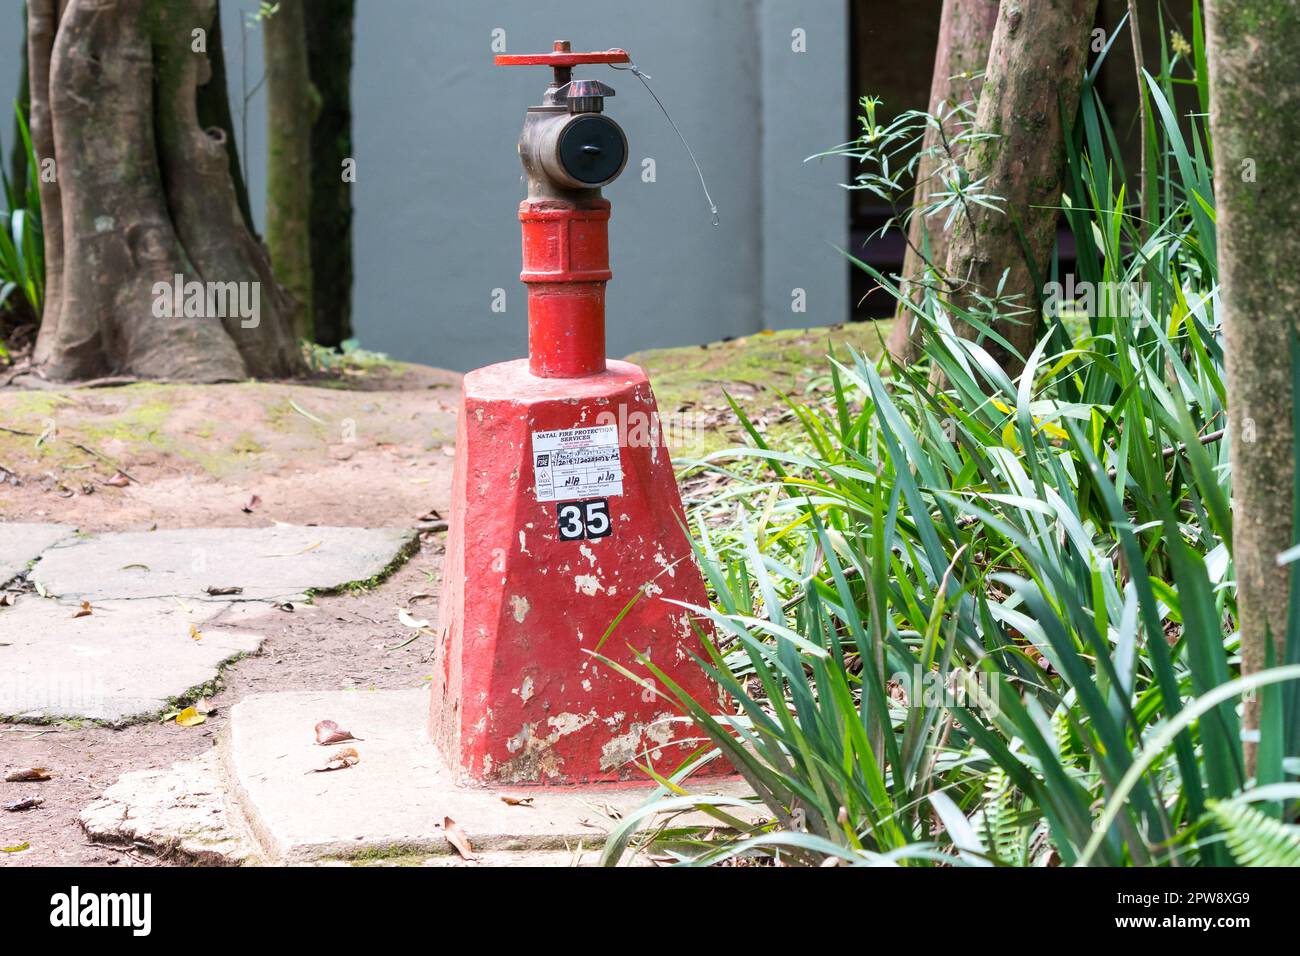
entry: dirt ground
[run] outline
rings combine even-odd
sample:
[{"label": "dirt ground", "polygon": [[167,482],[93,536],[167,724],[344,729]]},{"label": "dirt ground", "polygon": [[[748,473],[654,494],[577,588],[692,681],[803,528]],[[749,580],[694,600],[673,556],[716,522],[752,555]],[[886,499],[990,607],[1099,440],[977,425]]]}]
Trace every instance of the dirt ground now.
[{"label": "dirt ground", "polygon": [[266,526],[272,522],[375,527],[413,523],[432,509],[446,508],[450,483],[460,376],[420,366],[393,366],[364,381],[364,389],[251,382],[197,387],[145,384],[106,388],[0,390],[0,520],[62,522],[90,531],[200,526]]},{"label": "dirt ground", "polygon": [[207,750],[223,730],[229,708],[246,695],[271,691],[335,689],[402,689],[420,685],[428,678],[433,639],[423,636],[408,645],[412,631],[397,621],[397,607],[407,608],[415,618],[435,618],[443,534],[427,534],[420,551],[379,588],[365,593],[318,597],[314,605],[272,614],[240,626],[267,636],[261,652],[224,669],[219,692],[209,699],[217,709],[201,726],[188,728],[152,721],[117,730],[65,722],[50,727],[0,723],[0,768],[46,767],[55,775],[48,782],[23,784],[0,782],[0,805],[32,795],[44,798],[44,805],[32,811],[0,813],[0,848],[30,843],[27,851],[0,855],[0,865],[154,865],[158,862],[146,852],[90,844],[77,822],[78,813],[126,771],[164,767]]},{"label": "dirt ground", "polygon": [[[314,385],[251,383],[194,387],[148,384],[70,389],[0,388],[0,521],[62,522],[90,531],[209,526],[265,526],[277,521],[296,524],[417,527],[445,517],[449,502],[459,375],[419,366],[386,363],[343,380]],[[0,813],[0,849],[28,844],[22,852],[0,853],[0,866],[63,865],[160,865],[145,849],[91,845],[77,822],[78,813],[126,771],[165,767],[212,747],[233,704],[251,693],[288,690],[411,688],[427,680],[433,643],[398,622],[398,609],[436,621],[444,533],[426,531],[419,550],[384,583],[370,591],[318,597],[313,604],[240,625],[267,635],[262,651],[224,669],[207,723],[191,728],[152,721],[116,730],[71,721],[45,726],[0,723],[0,769],[47,767],[54,777],[43,783],[0,783],[0,805],[34,795],[45,801],[37,810]],[[795,395],[824,373],[827,345],[847,343],[875,352],[879,336],[868,326],[769,334],[714,345],[643,353],[633,358],[650,368],[663,414],[691,414],[700,426],[674,457],[692,457],[738,441],[741,435],[722,395],[725,387],[761,422],[777,423],[784,413],[770,386]]]},{"label": "dirt ground", "polygon": [[[196,387],[141,384],[107,388],[0,390],[0,521],[49,521],[94,531],[196,526],[265,526],[277,521],[295,524],[414,527],[447,512],[460,376],[416,366],[387,366],[342,387],[251,383]],[[150,865],[157,862],[145,852],[90,845],[76,821],[79,812],[126,771],[166,766],[211,747],[232,704],[248,694],[271,690],[411,687],[425,679],[431,644],[427,637],[398,648],[413,632],[396,620],[399,606],[418,618],[435,616],[444,534],[425,533],[420,551],[375,591],[330,596],[244,625],[267,636],[262,652],[225,669],[207,723],[193,728],[150,722],[116,730],[71,721],[47,726],[0,724],[0,770],[46,766],[54,779],[27,784],[0,782],[0,805],[34,795],[45,800],[40,809],[0,813],[0,849],[28,844],[27,851],[0,854],[3,865]]]}]

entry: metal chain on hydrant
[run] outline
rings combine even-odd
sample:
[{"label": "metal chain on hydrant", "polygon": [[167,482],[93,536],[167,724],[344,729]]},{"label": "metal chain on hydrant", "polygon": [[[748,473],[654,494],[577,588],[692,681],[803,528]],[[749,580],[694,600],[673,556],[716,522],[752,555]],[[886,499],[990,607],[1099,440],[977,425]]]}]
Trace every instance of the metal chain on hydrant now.
[{"label": "metal chain on hydrant", "polygon": [[681,141],[689,156],[695,168],[712,215],[712,223],[716,228],[720,223],[718,209],[709,192],[700,166],[688,142],[660,99],[655,93],[647,81],[653,77],[640,70],[634,61],[625,66],[621,66],[613,63],[607,64],[613,69],[621,71],[630,71],[639,79],[652,97]]}]

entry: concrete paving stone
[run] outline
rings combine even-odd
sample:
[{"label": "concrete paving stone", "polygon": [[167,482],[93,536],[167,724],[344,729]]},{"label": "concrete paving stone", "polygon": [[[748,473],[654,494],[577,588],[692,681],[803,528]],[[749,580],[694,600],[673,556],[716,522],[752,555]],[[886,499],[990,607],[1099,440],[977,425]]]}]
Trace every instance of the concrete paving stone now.
[{"label": "concrete paving stone", "polygon": [[[413,543],[415,531],[396,528],[373,529],[338,527],[279,526],[264,528],[203,528],[111,533],[70,541],[44,551],[30,577],[49,594],[65,601],[178,597],[200,601],[301,600],[306,591],[335,589],[353,582],[370,580],[385,571]],[[243,588],[239,595],[208,595],[207,588]]]},{"label": "concrete paving stone", "polygon": [[[455,854],[441,830],[445,817],[454,820],[487,863],[504,853],[541,854],[553,865],[567,865],[577,852],[602,846],[616,819],[642,806],[652,789],[639,786],[573,787],[520,787],[504,791],[458,787],[425,731],[429,691],[422,689],[391,691],[282,692],[249,696],[232,707],[228,731],[220,746],[233,802],[239,806],[267,860],[279,863],[307,863],[336,858],[384,858]],[[329,718],[363,740],[325,746],[315,744],[314,724]],[[355,747],[361,760],[347,769],[315,773],[339,748]],[[702,785],[708,792],[743,798],[751,793],[743,781],[723,779]],[[500,798],[505,795],[534,797],[532,806],[510,806]],[[709,823],[702,813],[680,823]]]},{"label": "concrete paving stone", "polygon": [[[258,865],[264,862],[240,811],[229,802],[224,772],[215,748],[196,758],[178,761],[168,768],[128,772],[79,814],[79,823],[92,842],[146,848],[165,860],[217,866]],[[410,854],[391,857],[329,858],[303,864],[311,866],[439,867],[502,866],[551,867],[593,866],[599,861],[600,847],[588,844],[570,849],[530,851],[485,851],[467,860],[454,853]]]},{"label": "concrete paving stone", "polygon": [[48,548],[72,536],[76,529],[66,525],[41,523],[0,523],[0,587],[6,584],[21,573]]},{"label": "concrete paving stone", "polygon": [[79,823],[92,841],[114,845],[147,846],[161,858],[210,865],[241,865],[257,863],[256,847],[236,811],[227,806],[219,759],[214,748],[196,759],[179,761],[169,768],[127,772],[79,815]]},{"label": "concrete paving stone", "polygon": [[[241,625],[254,605],[174,600],[94,601],[91,614],[77,617],[75,607],[31,594],[21,596],[14,606],[0,609],[0,719],[31,722],[78,718],[118,725],[158,714],[174,699],[212,680],[224,662],[258,650],[264,638]],[[217,627],[228,622],[240,627]]]}]

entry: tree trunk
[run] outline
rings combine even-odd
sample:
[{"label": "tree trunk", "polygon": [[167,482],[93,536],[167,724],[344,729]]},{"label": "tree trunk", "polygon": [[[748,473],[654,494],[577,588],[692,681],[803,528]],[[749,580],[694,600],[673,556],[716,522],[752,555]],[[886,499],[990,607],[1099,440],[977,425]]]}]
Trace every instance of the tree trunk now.
[{"label": "tree trunk", "polygon": [[[1210,117],[1214,151],[1218,257],[1220,274],[1219,317],[1224,329],[1232,483],[1233,543],[1243,674],[1264,668],[1268,633],[1273,637],[1278,663],[1282,663],[1288,620],[1290,567],[1278,567],[1276,556],[1295,542],[1293,446],[1296,427],[1292,389],[1297,336],[1300,332],[1300,237],[1292,225],[1300,218],[1300,168],[1295,161],[1296,144],[1300,142],[1300,112],[1280,91],[1300,77],[1300,9],[1268,0],[1211,0],[1206,7],[1210,69]],[[1247,706],[1247,728],[1258,727],[1258,708]]]},{"label": "tree trunk", "polygon": [[45,367],[54,353],[55,334],[62,309],[64,272],[62,206],[60,191],[57,182],[57,163],[51,163],[55,158],[53,126],[49,101],[51,61],[61,4],[58,0],[27,0],[28,18],[29,124],[37,168],[32,173],[37,176],[41,207],[45,270],[45,285],[40,332],[33,349],[33,363],[39,367]]},{"label": "tree trunk", "polygon": [[266,238],[276,276],[303,306],[297,331],[300,337],[312,340],[312,280],[310,226],[311,208],[311,131],[318,103],[311,86],[307,58],[303,0],[280,0],[277,11],[263,22],[267,88],[268,141]]},{"label": "tree trunk", "polygon": [[291,328],[304,309],[276,281],[266,256],[247,228],[229,169],[238,162],[228,148],[227,131],[217,126],[205,130],[199,125],[197,89],[212,83],[207,59],[190,53],[190,32],[195,21],[210,24],[216,21],[216,0],[155,0],[154,38],[157,98],[155,123],[159,140],[162,176],[167,199],[181,244],[200,275],[226,282],[256,284],[275,313],[286,318],[271,330],[246,326],[238,315],[223,318],[224,329],[235,343],[250,374],[264,378],[282,374],[299,355]]},{"label": "tree trunk", "polygon": [[350,92],[353,54],[355,0],[316,0],[307,24],[307,44],[311,81],[320,96],[320,113],[313,128],[311,140],[312,172],[311,234],[312,296],[315,342],[332,347],[351,337],[351,303],[353,280],[352,222],[352,175],[345,176],[344,163],[355,158],[352,141]]},{"label": "tree trunk", "polygon": [[[1077,108],[1097,0],[1003,0],[995,29],[976,121],[976,129],[996,136],[973,144],[964,164],[972,182],[987,177],[986,191],[1003,199],[1000,211],[973,204],[955,221],[947,260],[948,281],[956,285],[954,304],[973,311],[979,309],[979,296],[995,297],[1006,272],[1002,296],[1015,296],[1010,305],[1017,315],[996,320],[994,327],[1023,358],[1033,349],[1040,323],[1042,290],[1039,285],[1053,250],[1060,198],[1064,143],[1062,111],[1071,117]],[[984,342],[991,356],[1011,372],[1017,371],[1023,362],[995,343]],[[979,334],[973,326],[958,322],[960,334],[973,339]]]},{"label": "tree trunk", "polygon": [[[213,381],[290,375],[303,365],[289,330],[295,304],[274,282],[262,251],[245,230],[228,170],[227,138],[218,130],[202,131],[197,120],[196,89],[209,78],[209,62],[201,50],[215,13],[215,0],[70,0],[59,14],[53,0],[32,0],[29,19],[33,125],[41,155],[55,157],[56,181],[41,180],[47,255],[47,298],[35,358],[47,377],[63,380],[122,374],[176,380]],[[197,294],[172,295],[177,283],[197,288]]]},{"label": "tree trunk", "polygon": [[210,80],[198,89],[197,99],[198,123],[204,130],[219,128],[227,138],[230,177],[247,231],[253,236],[257,235],[249,197],[240,162],[238,141],[235,134],[228,92],[228,80],[224,55],[224,43],[221,25],[220,4],[218,0],[208,39],[208,59],[211,66]]},{"label": "tree trunk", "polygon": [[[941,17],[928,108],[932,114],[943,115],[962,102],[977,103],[999,6],[999,0],[944,0]],[[941,164],[930,153],[942,145],[940,129],[932,127],[925,134],[922,146],[923,155],[918,164],[913,202],[913,215],[908,226],[908,243],[901,274],[904,288],[912,287],[910,294],[914,302],[922,298],[914,284],[923,280],[931,265],[941,272],[947,263],[948,234],[939,219],[927,219],[918,211],[928,203],[937,183],[933,180]],[[920,356],[919,326],[912,322],[913,314],[900,304],[888,344],[890,353],[901,363],[910,364]],[[955,134],[957,124],[949,121],[943,130],[949,139]],[[959,163],[963,154],[955,149],[952,157]],[[928,260],[923,254],[928,245]]]}]

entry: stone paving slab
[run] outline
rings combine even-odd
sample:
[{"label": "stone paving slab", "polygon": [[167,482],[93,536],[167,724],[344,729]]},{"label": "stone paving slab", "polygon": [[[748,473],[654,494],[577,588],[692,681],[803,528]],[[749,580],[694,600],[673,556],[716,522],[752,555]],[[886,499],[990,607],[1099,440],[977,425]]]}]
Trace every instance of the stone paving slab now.
[{"label": "stone paving slab", "polygon": [[[336,589],[353,582],[370,580],[385,571],[411,545],[416,533],[407,529],[277,526],[266,528],[202,528],[112,533],[74,540],[46,550],[31,573],[31,580],[62,601],[180,597],[195,601],[300,600],[305,592]],[[239,595],[211,596],[207,588],[243,588]]]},{"label": "stone paving slab", "polygon": [[164,859],[181,859],[205,865],[239,865],[257,862],[254,844],[237,815],[226,804],[219,760],[214,749],[195,759],[179,761],[170,768],[128,772],[78,815],[80,824],[92,841],[125,846],[144,844]]},{"label": "stone paving slab", "polygon": [[171,700],[214,679],[222,662],[256,651],[264,639],[253,631],[213,626],[248,616],[256,605],[164,600],[95,601],[91,615],[76,617],[72,606],[27,593],[12,607],[0,608],[0,719],[43,722],[54,719],[81,718],[119,725],[160,713]]},{"label": "stone paving slab", "polygon": [[[169,768],[128,772],[79,814],[79,823],[92,842],[148,849],[164,860],[216,866],[258,865],[264,862],[239,810],[229,804],[218,753],[214,748],[200,757],[176,762]],[[587,845],[564,850],[523,852],[491,851],[476,854],[473,861],[445,853],[313,861],[307,865],[326,867],[372,866],[377,867],[551,866],[560,867],[596,865],[601,848]]]},{"label": "stone paving slab", "polygon": [[0,586],[6,584],[21,573],[48,548],[72,536],[76,529],[68,525],[37,523],[0,523]]},{"label": "stone paving slab", "polygon": [[[268,860],[278,863],[307,863],[324,859],[455,853],[440,830],[445,816],[453,819],[485,859],[525,862],[542,853],[553,865],[566,865],[578,848],[600,847],[613,825],[610,814],[625,815],[645,803],[649,788],[622,786],[578,788],[560,787],[483,790],[458,787],[425,731],[429,691],[422,689],[393,691],[282,692],[249,696],[232,707],[228,732],[221,745],[231,802],[238,805]],[[363,740],[339,745],[317,746],[313,725],[329,718]],[[348,769],[312,773],[342,746],[355,746],[361,761]],[[741,780],[709,781],[708,791],[739,797],[751,792]],[[533,806],[511,806],[500,800],[503,794],[534,797]]]}]

